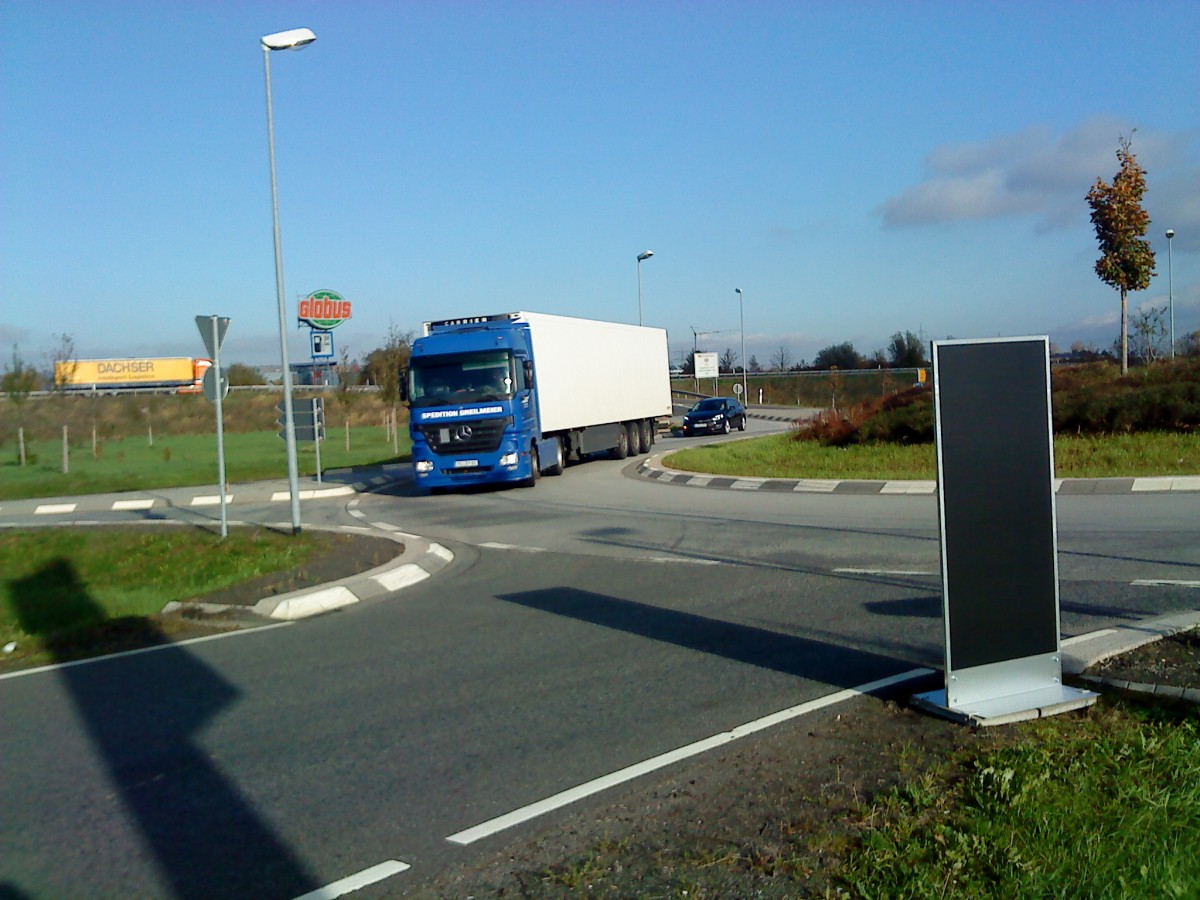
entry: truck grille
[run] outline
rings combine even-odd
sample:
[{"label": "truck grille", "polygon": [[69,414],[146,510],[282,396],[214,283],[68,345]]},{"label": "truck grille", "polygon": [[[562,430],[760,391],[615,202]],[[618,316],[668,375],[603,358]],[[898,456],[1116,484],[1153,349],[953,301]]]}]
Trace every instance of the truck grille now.
[{"label": "truck grille", "polygon": [[508,420],[504,418],[474,420],[442,424],[422,424],[417,427],[432,450],[438,453],[463,454],[495,451],[499,446]]}]

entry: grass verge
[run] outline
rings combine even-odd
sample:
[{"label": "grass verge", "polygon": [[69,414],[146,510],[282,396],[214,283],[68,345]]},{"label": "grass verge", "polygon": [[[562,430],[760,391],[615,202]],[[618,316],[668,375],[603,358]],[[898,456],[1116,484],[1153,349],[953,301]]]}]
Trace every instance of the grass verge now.
[{"label": "grass verge", "polygon": [[[30,464],[23,467],[7,455],[0,469],[0,499],[22,499],[217,484],[217,447],[215,434],[157,436],[152,447],[144,436],[109,440],[99,445],[99,456],[93,456],[90,444],[71,447],[67,475],[62,473],[62,441],[35,441],[28,449]],[[236,483],[287,477],[286,446],[275,432],[226,433],[225,438],[226,481]],[[400,435],[399,455],[394,454],[391,442],[382,440],[380,428],[351,428],[351,450],[346,451],[343,431],[332,431],[320,449],[322,470],[408,461],[411,457],[408,435]],[[315,475],[316,459],[312,443],[300,442],[297,447],[300,475]]]},{"label": "grass verge", "polygon": [[183,527],[156,529],[40,529],[25,531],[0,531],[0,644],[16,643],[16,650],[7,656],[35,664],[104,650],[105,634],[123,622],[159,614],[167,602],[198,596],[254,577],[303,565],[323,551],[333,537],[316,531],[289,536],[260,528],[233,529],[223,542],[216,533],[196,528]]},{"label": "grass verge", "polygon": [[[853,445],[843,448],[824,446],[815,441],[795,441],[789,433],[691,448],[669,453],[663,463],[672,468],[707,474],[736,476],[851,480],[934,479],[936,475],[935,447],[931,444],[902,445],[896,444]],[[1075,478],[1126,477],[1200,474],[1200,433],[1146,432],[1128,435],[1106,436],[1055,436],[1056,476]]]},{"label": "grass verge", "polygon": [[868,811],[866,821],[879,823],[866,829],[859,850],[848,859],[838,877],[855,895],[869,897],[989,896],[1200,897],[1200,780],[1200,708],[1183,704],[1171,708],[1118,700],[1101,703],[1086,716],[1062,716],[1026,724],[1014,731],[1014,740],[979,756],[958,761],[894,789]]}]

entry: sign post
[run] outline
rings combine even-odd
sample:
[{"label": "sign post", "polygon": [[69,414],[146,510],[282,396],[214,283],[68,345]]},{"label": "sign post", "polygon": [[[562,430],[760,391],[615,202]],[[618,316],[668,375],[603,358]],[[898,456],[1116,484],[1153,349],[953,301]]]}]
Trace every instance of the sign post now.
[{"label": "sign post", "polygon": [[205,373],[203,383],[204,395],[215,404],[218,457],[218,486],[220,501],[220,532],[222,540],[227,536],[227,504],[223,433],[223,415],[222,400],[228,390],[228,383],[220,365],[220,350],[230,322],[229,317],[209,316],[195,316],[197,326],[213,364]]},{"label": "sign post", "polygon": [[[316,457],[316,481],[321,484],[320,442],[325,436],[325,424],[323,410],[323,398],[314,398],[296,406],[293,411],[293,419],[295,440],[313,440]],[[279,433],[280,437],[286,439],[286,419],[282,417],[276,421],[285,429]],[[283,404],[278,404],[276,408],[283,412]]]},{"label": "sign post", "polygon": [[1096,694],[1062,685],[1055,497],[1048,337],[934,342],[933,363],[945,648],[945,689],[918,695],[914,702],[930,711],[983,725],[1001,724],[1077,709],[1095,702]]}]

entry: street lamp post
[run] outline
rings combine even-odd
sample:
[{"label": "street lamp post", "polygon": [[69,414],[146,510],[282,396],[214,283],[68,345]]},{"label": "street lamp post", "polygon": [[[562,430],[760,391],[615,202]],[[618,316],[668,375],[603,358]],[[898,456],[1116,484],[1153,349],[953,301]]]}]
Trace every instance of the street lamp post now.
[{"label": "street lamp post", "polygon": [[1174,360],[1175,354],[1175,325],[1173,307],[1173,276],[1172,253],[1172,242],[1175,233],[1173,229],[1168,229],[1165,234],[1168,241],[1168,263],[1169,285],[1169,318],[1170,358]]},{"label": "street lamp post", "polygon": [[749,401],[747,374],[748,368],[745,352],[745,344],[743,291],[739,288],[734,288],[739,297],[739,308],[741,340],[741,349],[743,373],[743,403],[748,405]]},{"label": "street lamp post", "polygon": [[315,41],[316,35],[308,28],[298,28],[261,37],[263,53],[266,91],[267,124],[272,204],[276,283],[284,398],[285,432],[292,527],[293,533],[299,533],[301,525],[299,498],[297,451],[295,436],[291,377],[287,343],[285,301],[277,191],[270,71],[270,52],[277,50],[297,50]]},{"label": "street lamp post", "polygon": [[645,260],[650,258],[654,255],[653,251],[648,249],[639,254],[636,258],[637,262],[638,295],[639,303],[639,326],[643,324],[642,299],[641,263]]}]

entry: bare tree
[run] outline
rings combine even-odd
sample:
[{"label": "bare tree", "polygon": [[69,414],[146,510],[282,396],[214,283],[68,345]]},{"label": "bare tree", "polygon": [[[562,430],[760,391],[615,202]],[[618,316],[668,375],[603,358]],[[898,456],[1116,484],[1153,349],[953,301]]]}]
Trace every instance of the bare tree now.
[{"label": "bare tree", "polygon": [[772,369],[782,372],[788,371],[792,366],[794,359],[789,348],[785,345],[781,345],[771,356],[770,363]]},{"label": "bare tree", "polygon": [[727,347],[719,358],[719,369],[721,372],[732,373],[736,371],[738,359],[738,355],[731,347]]},{"label": "bare tree", "polygon": [[1146,307],[1134,314],[1132,325],[1131,346],[1132,355],[1146,364],[1154,362],[1164,356],[1164,345],[1168,339],[1168,330],[1165,318],[1165,307]]}]

